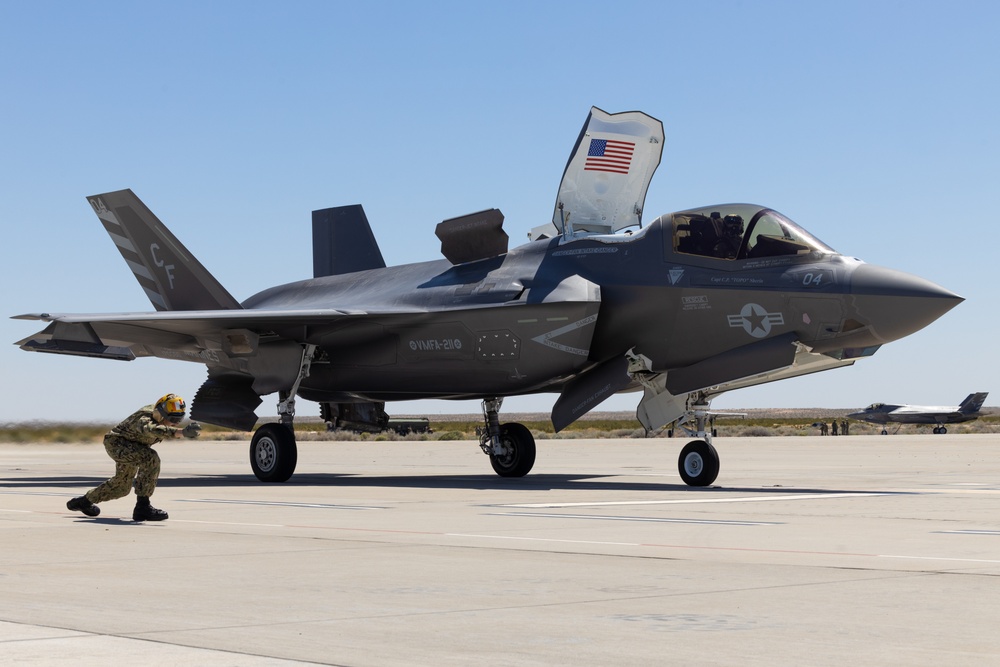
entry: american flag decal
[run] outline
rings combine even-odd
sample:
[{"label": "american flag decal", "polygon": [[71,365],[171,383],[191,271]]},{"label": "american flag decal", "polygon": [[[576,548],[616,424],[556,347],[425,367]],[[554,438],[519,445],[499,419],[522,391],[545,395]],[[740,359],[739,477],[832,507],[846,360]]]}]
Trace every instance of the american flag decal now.
[{"label": "american flag decal", "polygon": [[636,143],[606,139],[591,139],[584,170],[597,171],[625,174],[629,172],[632,157]]}]

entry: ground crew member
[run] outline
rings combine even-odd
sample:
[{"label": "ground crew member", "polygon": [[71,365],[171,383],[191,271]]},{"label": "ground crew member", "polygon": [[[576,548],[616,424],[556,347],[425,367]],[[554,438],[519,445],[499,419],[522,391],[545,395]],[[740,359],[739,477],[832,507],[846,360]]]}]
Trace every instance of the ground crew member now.
[{"label": "ground crew member", "polygon": [[162,440],[180,437],[197,438],[202,427],[193,421],[183,428],[176,427],[184,418],[186,405],[182,397],[167,393],[154,404],[144,406],[113,428],[104,438],[105,451],[116,463],[116,474],[101,485],[81,496],[67,502],[67,509],[93,517],[100,515],[99,503],[128,495],[134,483],[138,498],[132,517],[134,521],[161,521],[168,519],[168,513],[150,505],[150,497],[155,489],[160,470],[160,457],[152,447]]}]

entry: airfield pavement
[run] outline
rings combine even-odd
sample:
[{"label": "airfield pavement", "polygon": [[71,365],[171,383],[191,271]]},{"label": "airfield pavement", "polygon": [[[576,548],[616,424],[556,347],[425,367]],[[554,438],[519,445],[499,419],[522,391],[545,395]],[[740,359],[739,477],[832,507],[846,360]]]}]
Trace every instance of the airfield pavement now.
[{"label": "airfield pavement", "polygon": [[301,442],[297,473],[287,484],[259,484],[249,470],[247,442],[172,442],[159,445],[164,467],[153,504],[171,513],[166,523],[131,523],[132,497],[105,503],[97,520],[65,510],[65,502],[105,479],[113,469],[100,444],[0,444],[0,664],[131,665],[635,665],[1000,665],[1000,434],[986,435],[717,438],[723,468],[713,488],[687,488],[677,476],[676,455],[686,440],[539,440],[535,471],[521,479],[497,478],[475,442]]}]

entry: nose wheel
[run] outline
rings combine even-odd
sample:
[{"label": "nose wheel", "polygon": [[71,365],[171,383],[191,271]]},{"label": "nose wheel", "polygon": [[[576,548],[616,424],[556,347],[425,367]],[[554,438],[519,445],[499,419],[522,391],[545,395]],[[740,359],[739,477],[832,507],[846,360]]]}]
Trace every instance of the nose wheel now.
[{"label": "nose wheel", "polygon": [[718,454],[713,446],[704,440],[695,440],[688,443],[681,451],[678,461],[678,472],[685,483],[691,486],[707,486],[713,483],[717,477],[720,467],[720,460]]}]

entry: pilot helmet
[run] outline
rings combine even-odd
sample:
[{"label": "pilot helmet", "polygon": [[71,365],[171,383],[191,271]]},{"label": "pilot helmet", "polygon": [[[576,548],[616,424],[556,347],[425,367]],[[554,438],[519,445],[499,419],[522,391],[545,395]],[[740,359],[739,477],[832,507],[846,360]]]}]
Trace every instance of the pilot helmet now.
[{"label": "pilot helmet", "polygon": [[184,399],[172,393],[165,395],[158,400],[154,406],[154,411],[159,413],[161,421],[165,421],[170,424],[178,424],[184,419],[186,407]]}]

